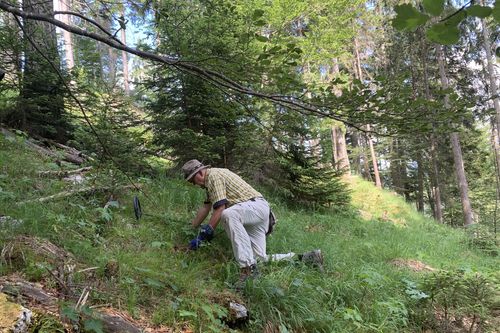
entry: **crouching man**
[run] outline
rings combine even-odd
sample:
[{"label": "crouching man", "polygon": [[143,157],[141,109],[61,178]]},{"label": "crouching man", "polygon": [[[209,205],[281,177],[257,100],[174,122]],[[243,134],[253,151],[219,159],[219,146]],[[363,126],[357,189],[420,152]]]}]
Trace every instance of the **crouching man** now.
[{"label": "crouching man", "polygon": [[244,281],[257,273],[257,259],[266,260],[266,234],[269,228],[269,220],[270,208],[268,203],[262,195],[236,174],[225,168],[212,168],[208,165],[204,165],[197,160],[190,160],[183,165],[182,170],[186,180],[206,190],[206,200],[191,223],[196,228],[201,224],[213,209],[208,223],[201,226],[199,235],[188,244],[192,250],[196,250],[203,242],[211,240],[214,236],[214,231],[221,222],[231,243],[234,256],[241,269],[240,281]]},{"label": "crouching man", "polygon": [[[204,242],[212,240],[214,236],[214,231],[221,222],[231,243],[234,256],[240,267],[239,285],[245,282],[245,280],[258,274],[256,265],[258,260],[263,261],[289,259],[295,257],[295,253],[266,256],[266,235],[269,230],[270,205],[263,196],[239,176],[226,168],[212,168],[195,159],[186,162],[182,168],[185,180],[206,190],[206,199],[203,206],[199,210],[191,223],[194,228],[201,226],[198,236],[189,243],[190,249],[195,250]],[[297,256],[300,260],[314,264],[322,268],[323,259],[320,250],[316,250]],[[213,211],[207,224],[201,225],[212,209]]]}]

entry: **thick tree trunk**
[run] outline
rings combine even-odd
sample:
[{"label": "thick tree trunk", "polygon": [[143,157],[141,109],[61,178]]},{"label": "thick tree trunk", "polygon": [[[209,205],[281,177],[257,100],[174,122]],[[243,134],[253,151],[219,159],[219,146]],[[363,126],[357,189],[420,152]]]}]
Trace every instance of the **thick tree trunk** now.
[{"label": "thick tree trunk", "polygon": [[[462,152],[459,140],[458,133],[454,132],[450,136],[452,148],[456,175],[460,193],[463,213],[464,217],[464,226],[468,226],[474,223],[473,218],[473,214],[470,201],[468,194],[468,185],[464,168]],[[445,70],[443,46],[438,46],[438,54],[439,70],[443,89],[447,89],[449,85]],[[445,96],[445,107],[449,109],[449,100],[448,96]]]},{"label": "thick tree trunk", "polygon": [[435,218],[436,215],[435,210],[435,201],[433,197],[433,186],[430,180],[432,179],[432,176],[430,174],[429,177],[427,180],[428,180],[425,185],[425,189],[427,194],[429,204],[429,208],[430,206],[432,212],[432,216]]},{"label": "thick tree trunk", "polygon": [[344,174],[351,175],[350,168],[350,164],[347,151],[347,147],[345,138],[345,134],[341,127],[335,126],[332,125],[331,129],[332,151],[334,162],[335,167],[339,170],[343,170]]},{"label": "thick tree trunk", "polygon": [[[72,40],[70,31],[62,30],[66,67],[69,71],[75,66],[74,55]],[[58,7],[57,10],[62,11],[71,11],[71,0],[59,0],[56,2]],[[63,23],[67,24],[71,24],[71,20],[69,15],[60,14],[60,19]]]},{"label": "thick tree trunk", "polygon": [[[332,125],[331,128],[332,152],[332,156],[334,164],[338,169],[344,170],[345,173],[349,175],[351,174],[349,157],[348,156],[346,139],[347,131],[344,126],[345,132],[340,126]],[[340,71],[338,63],[338,59],[334,58],[332,61],[333,64],[330,68],[329,76],[329,80],[332,80],[338,77]],[[340,97],[342,94],[342,90],[338,88],[334,88],[334,92],[336,96]]]}]

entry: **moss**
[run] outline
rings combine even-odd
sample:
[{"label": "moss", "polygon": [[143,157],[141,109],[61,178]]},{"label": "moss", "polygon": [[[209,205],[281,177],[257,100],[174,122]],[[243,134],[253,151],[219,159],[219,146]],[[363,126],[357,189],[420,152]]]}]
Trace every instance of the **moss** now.
[{"label": "moss", "polygon": [[8,301],[6,294],[0,293],[0,331],[3,332],[4,330],[12,328],[16,322],[19,316],[22,309],[20,305]]}]

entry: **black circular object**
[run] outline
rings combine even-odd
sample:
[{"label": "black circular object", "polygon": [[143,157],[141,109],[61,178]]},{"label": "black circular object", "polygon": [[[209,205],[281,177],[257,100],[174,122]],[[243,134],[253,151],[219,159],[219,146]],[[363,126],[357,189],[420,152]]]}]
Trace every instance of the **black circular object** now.
[{"label": "black circular object", "polygon": [[140,219],[142,215],[142,211],[139,199],[137,196],[134,196],[133,201],[134,211],[136,219],[138,220]]}]

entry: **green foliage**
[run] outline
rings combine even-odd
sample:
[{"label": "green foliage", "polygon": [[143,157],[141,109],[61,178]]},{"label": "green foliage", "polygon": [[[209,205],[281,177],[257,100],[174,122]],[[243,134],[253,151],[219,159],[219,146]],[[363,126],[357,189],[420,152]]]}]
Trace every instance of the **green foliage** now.
[{"label": "green foliage", "polygon": [[56,317],[48,315],[41,315],[35,313],[35,314],[29,328],[29,333],[65,333],[66,331],[64,327]]},{"label": "green foliage", "polygon": [[493,256],[499,256],[500,250],[495,233],[493,233],[487,225],[477,224],[473,224],[466,229],[468,236],[468,243],[471,247],[478,248]]},{"label": "green foliage", "polygon": [[84,306],[80,308],[75,308],[74,304],[64,304],[61,309],[61,315],[64,320],[68,320],[72,325],[75,325],[81,329],[85,333],[103,333],[103,322],[98,317],[94,310],[93,310],[87,306]]},{"label": "green foliage", "polygon": [[[349,203],[349,193],[345,186],[340,179],[342,172],[337,171],[329,164],[324,164],[307,149],[293,143],[289,145],[284,153],[278,153],[278,162],[281,169],[280,175],[277,179],[277,183],[290,194],[290,201],[322,205],[328,204],[338,208],[343,207]],[[317,147],[312,147],[311,150],[317,149]]]},{"label": "green foliage", "polygon": [[442,13],[444,9],[445,1],[443,0],[424,0],[423,2],[423,6],[425,10],[425,11],[434,16],[438,16]]},{"label": "green foliage", "polygon": [[[441,20],[428,26],[426,30],[426,35],[428,39],[434,42],[446,45],[456,44],[460,38],[460,34],[459,25],[468,17],[477,17],[483,19],[492,16],[496,23],[500,23],[500,19],[498,13],[500,10],[500,1],[496,1],[493,7],[477,5],[473,4],[459,9],[453,8],[449,10],[444,10],[445,1],[441,0],[437,1],[429,0],[423,0],[423,6],[424,10],[433,17],[439,17]],[[392,21],[393,27],[401,31],[415,31],[418,27],[423,26],[429,21],[431,17],[423,13],[410,4],[404,4],[395,6],[396,16]]]},{"label": "green foliage", "polygon": [[468,326],[466,329],[471,332],[481,330],[481,325],[484,329],[488,327],[488,320],[493,314],[494,307],[499,295],[498,284],[498,274],[487,275],[465,270],[458,270],[454,271],[442,271],[425,277],[421,285],[422,292],[427,297],[414,298],[418,303],[418,307],[413,308],[418,311],[414,314],[417,316],[428,316],[428,324],[438,329],[450,329],[454,322],[458,322],[465,318]]},{"label": "green foliage", "polygon": [[[83,106],[86,113],[87,119],[82,119],[75,131],[73,140],[68,143],[95,158],[95,163],[100,164],[107,163],[120,170],[128,172],[140,173],[149,172],[145,161],[148,147],[148,138],[144,135],[145,129],[141,120],[142,114],[133,104],[131,100],[120,92],[107,89],[104,85],[94,82],[86,75],[84,70],[75,70],[75,78],[78,82],[79,90],[82,95],[79,99]],[[82,112],[77,105],[72,105],[75,112]],[[93,126],[91,128],[88,122]]]},{"label": "green foliage", "polygon": [[426,23],[430,17],[424,14],[423,14],[416,9],[410,4],[402,4],[404,5],[399,5],[394,8],[397,14],[396,18],[394,19],[392,23],[395,28],[402,31],[406,30],[413,31],[419,26]]},{"label": "green foliage", "polygon": [[474,5],[467,8],[467,14],[470,16],[478,17],[481,18],[485,18],[491,15],[493,11],[491,7],[478,5]]}]

